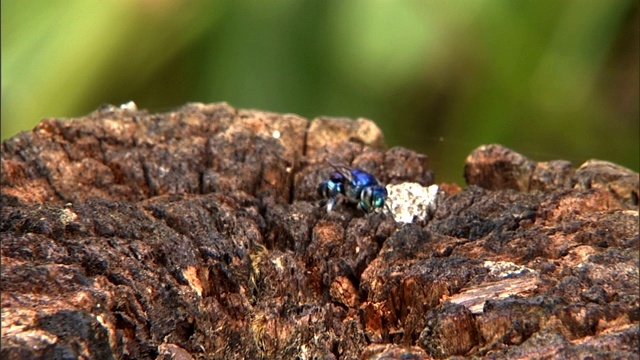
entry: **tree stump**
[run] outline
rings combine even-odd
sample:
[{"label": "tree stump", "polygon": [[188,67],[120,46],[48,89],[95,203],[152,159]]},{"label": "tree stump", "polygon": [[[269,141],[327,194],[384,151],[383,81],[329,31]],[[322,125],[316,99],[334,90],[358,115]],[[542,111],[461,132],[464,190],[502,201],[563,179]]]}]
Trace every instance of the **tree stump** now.
[{"label": "tree stump", "polygon": [[383,213],[367,214],[344,203],[328,214],[319,204],[316,187],[331,174],[328,158],[371,172],[384,184],[417,183],[425,187],[434,183],[427,156],[402,148],[386,149],[381,131],[369,119],[321,118],[310,121],[296,115],[237,109],[224,104],[191,104],[168,114],[149,114],[131,107],[107,106],[79,119],[44,119],[35,129],[2,142],[2,260],[2,358],[189,359],[350,359],[478,357],[499,358],[637,358],[640,337],[639,276],[638,174],[609,162],[591,160],[576,169],[566,161],[538,163],[499,145],[482,146],[471,153],[464,164],[468,188],[439,184],[442,195],[429,219],[404,224]]}]

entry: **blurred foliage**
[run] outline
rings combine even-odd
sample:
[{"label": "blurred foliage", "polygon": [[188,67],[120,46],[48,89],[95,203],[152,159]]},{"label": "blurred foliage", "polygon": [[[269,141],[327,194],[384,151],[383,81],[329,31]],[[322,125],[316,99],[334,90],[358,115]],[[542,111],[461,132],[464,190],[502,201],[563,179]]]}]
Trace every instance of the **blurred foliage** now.
[{"label": "blurred foliage", "polygon": [[31,128],[43,117],[78,117],[105,103],[119,104],[131,100],[152,112],[165,111],[188,102],[227,102],[237,107],[297,113],[310,119],[319,115],[367,117],[379,123],[390,146],[400,145],[428,154],[439,181],[464,183],[461,176],[464,158],[473,148],[486,143],[502,143],[536,160],[569,159],[577,165],[590,158],[610,160],[639,171],[639,15],[637,0],[588,1],[566,0],[383,1],[379,0],[277,1],[85,0],[4,0],[2,6],[2,139]]}]

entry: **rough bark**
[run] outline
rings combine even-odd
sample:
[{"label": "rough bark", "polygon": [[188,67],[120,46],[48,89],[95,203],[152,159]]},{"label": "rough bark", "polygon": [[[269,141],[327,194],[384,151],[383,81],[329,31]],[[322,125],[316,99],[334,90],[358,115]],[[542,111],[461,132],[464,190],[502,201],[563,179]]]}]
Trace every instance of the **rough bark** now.
[{"label": "rough bark", "polygon": [[320,118],[310,122],[299,116],[235,109],[225,104],[191,104],[168,114],[148,114],[134,109],[106,107],[78,120],[45,119],[35,128],[2,143],[2,358],[197,359],[247,358],[352,359],[475,357],[504,358],[637,358],[640,320],[638,266],[638,174],[610,163],[592,160],[575,169],[566,161],[537,163],[498,145],[481,146],[467,158],[464,171],[469,187],[442,186],[446,193],[429,222],[403,225],[382,214],[367,215],[345,204],[328,214],[320,207],[315,187],[330,174],[327,158],[369,171],[386,185],[412,181],[427,186],[435,181],[426,156],[401,148],[386,150],[380,129],[367,119]]}]

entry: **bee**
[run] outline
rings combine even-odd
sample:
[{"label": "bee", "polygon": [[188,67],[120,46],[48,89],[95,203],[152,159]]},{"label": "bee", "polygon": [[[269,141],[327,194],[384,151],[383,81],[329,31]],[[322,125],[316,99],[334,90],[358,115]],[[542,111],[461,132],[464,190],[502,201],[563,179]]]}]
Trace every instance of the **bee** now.
[{"label": "bee", "polygon": [[325,199],[328,199],[327,206],[327,213],[331,212],[337,201],[339,195],[343,195],[349,202],[357,204],[357,207],[367,213],[371,213],[377,209],[381,209],[385,205],[385,201],[387,197],[387,191],[385,187],[381,185],[375,177],[369,173],[359,169],[354,169],[342,164],[335,164],[328,162],[336,170],[330,175],[329,180],[321,182],[318,186],[318,194]]}]

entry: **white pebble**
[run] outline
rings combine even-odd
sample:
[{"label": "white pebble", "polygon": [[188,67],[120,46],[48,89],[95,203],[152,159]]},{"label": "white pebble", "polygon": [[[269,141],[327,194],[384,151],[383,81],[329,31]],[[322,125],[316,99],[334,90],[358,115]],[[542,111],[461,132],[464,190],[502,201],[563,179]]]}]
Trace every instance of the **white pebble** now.
[{"label": "white pebble", "polygon": [[415,220],[422,221],[428,220],[435,211],[439,200],[443,195],[436,184],[428,187],[424,187],[417,183],[408,182],[394,185],[386,185],[388,196],[386,202],[396,222],[411,223]]}]

